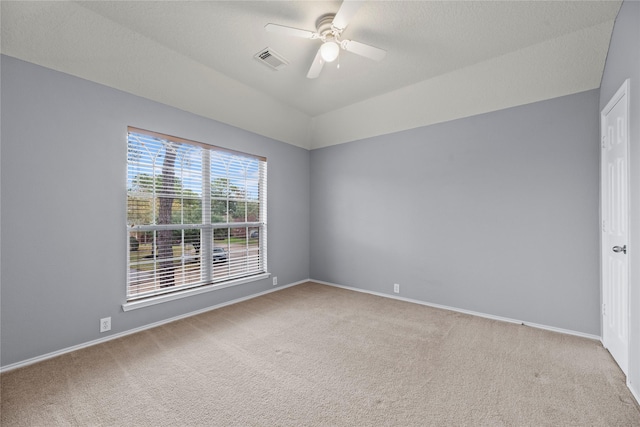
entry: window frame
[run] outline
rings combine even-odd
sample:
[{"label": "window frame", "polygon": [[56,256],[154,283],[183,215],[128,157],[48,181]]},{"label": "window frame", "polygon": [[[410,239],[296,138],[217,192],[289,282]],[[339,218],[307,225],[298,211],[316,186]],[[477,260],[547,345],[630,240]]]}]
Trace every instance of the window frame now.
[{"label": "window frame", "polygon": [[[267,261],[267,159],[263,156],[259,156],[156,132],[129,126],[127,130],[127,153],[131,150],[131,134],[138,134],[156,140],[161,144],[168,143],[199,147],[202,165],[200,169],[201,196],[193,200],[200,200],[202,212],[200,223],[192,224],[179,223],[173,224],[158,224],[154,209],[149,224],[130,224],[129,212],[135,204],[130,205],[130,196],[135,193],[130,187],[132,171],[141,164],[133,162],[128,153],[127,160],[127,200],[126,205],[127,219],[126,223],[127,267],[125,290],[126,301],[121,307],[126,311],[259,280],[270,277]],[[227,250],[228,274],[214,278],[215,262],[198,262],[198,270],[199,280],[183,278],[184,283],[165,288],[158,286],[162,273],[158,273],[160,259],[158,255],[153,256],[153,289],[142,292],[139,296],[133,293],[131,245],[130,237],[132,232],[153,232],[152,247],[156,244],[156,232],[167,229],[175,230],[197,229],[201,230],[199,240],[199,259],[204,260],[212,256],[215,249],[215,229],[227,229],[227,247],[231,248],[232,229],[244,229],[245,253],[238,258],[238,265],[245,264],[244,268],[231,274],[231,251]],[[222,168],[224,159],[230,156],[250,162],[257,161],[257,195],[255,199],[249,196],[249,188],[245,182],[243,198],[235,199],[231,196],[217,197],[212,190],[212,171]],[[244,221],[238,221],[233,219],[229,210],[229,204],[232,199],[244,203]],[[222,222],[213,221],[212,207],[215,201],[226,200],[227,209]],[[157,195],[157,165],[154,165],[151,180],[154,190],[149,202],[154,204],[162,197]],[[255,203],[258,205],[258,218],[253,221],[248,220],[248,206]],[[231,186],[232,175],[227,164],[227,175],[215,173],[216,179],[221,177],[227,181],[227,189]],[[258,229],[257,248],[250,245],[251,236]],[[249,255],[251,247],[258,250],[254,260]],[[180,236],[182,249],[186,247],[184,231]],[[184,201],[184,189],[180,180],[181,201]],[[142,263],[138,261],[133,263],[138,268]],[[256,262],[257,266],[248,266],[252,262]],[[184,252],[181,256],[184,269]],[[242,253],[242,248],[236,252]],[[173,258],[163,260],[173,261]],[[136,275],[142,271],[136,270]]]}]

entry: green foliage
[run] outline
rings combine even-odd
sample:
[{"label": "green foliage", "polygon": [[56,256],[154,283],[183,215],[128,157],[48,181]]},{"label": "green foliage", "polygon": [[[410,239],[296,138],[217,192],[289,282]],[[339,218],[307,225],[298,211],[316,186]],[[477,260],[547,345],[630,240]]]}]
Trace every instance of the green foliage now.
[{"label": "green foliage", "polygon": [[129,191],[146,193],[144,192],[152,193],[155,188],[157,190],[161,188],[162,180],[162,176],[160,175],[155,177],[155,180],[150,174],[141,173],[133,178],[131,187],[130,187]]},{"label": "green foliage", "polygon": [[228,217],[228,222],[239,221],[256,221],[259,217],[259,203],[257,200],[253,201],[249,201],[245,190],[237,185],[232,184],[228,178],[215,178],[211,184],[212,210],[212,222],[226,222]]}]

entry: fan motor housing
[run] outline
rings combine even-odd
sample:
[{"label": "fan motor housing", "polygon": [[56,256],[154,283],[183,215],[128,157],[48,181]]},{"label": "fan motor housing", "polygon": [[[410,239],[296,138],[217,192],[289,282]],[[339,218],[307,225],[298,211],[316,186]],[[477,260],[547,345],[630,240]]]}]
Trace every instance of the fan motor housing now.
[{"label": "fan motor housing", "polygon": [[325,14],[320,17],[316,22],[316,26],[318,34],[325,36],[332,32],[332,23],[335,17],[335,14]]}]

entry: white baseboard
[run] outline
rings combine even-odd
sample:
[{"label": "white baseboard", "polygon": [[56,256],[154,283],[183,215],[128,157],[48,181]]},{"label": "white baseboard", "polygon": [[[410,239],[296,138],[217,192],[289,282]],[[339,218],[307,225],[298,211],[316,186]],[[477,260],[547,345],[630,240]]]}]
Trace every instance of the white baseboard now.
[{"label": "white baseboard", "polygon": [[627,378],[627,386],[631,393],[635,399],[637,404],[640,406],[640,392],[637,391],[633,385],[629,382],[628,377]]},{"label": "white baseboard", "polygon": [[232,300],[212,306],[167,319],[125,331],[102,338],[83,343],[22,361],[0,367],[0,373],[6,372],[40,362],[68,353],[136,333],[189,317],[245,301],[301,284],[309,282],[310,278],[304,280],[280,286],[258,293]]},{"label": "white baseboard", "polygon": [[369,294],[417,304],[457,312],[490,319],[505,322],[523,325],[545,330],[601,341],[601,337],[599,336],[576,331],[559,328],[551,326],[527,322],[520,320],[503,317],[479,312],[422,301],[393,295],[361,289],[313,279],[309,279],[313,282],[321,284],[345,289]]}]

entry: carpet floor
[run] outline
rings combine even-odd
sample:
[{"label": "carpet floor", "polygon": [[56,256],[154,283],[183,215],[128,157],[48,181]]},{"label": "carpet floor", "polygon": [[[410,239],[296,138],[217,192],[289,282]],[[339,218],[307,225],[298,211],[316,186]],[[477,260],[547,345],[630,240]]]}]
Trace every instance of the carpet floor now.
[{"label": "carpet floor", "polygon": [[625,384],[624,375],[598,341],[482,318],[313,283],[306,283],[77,351],[1,374],[1,426],[460,426],[640,426],[640,411]]}]

